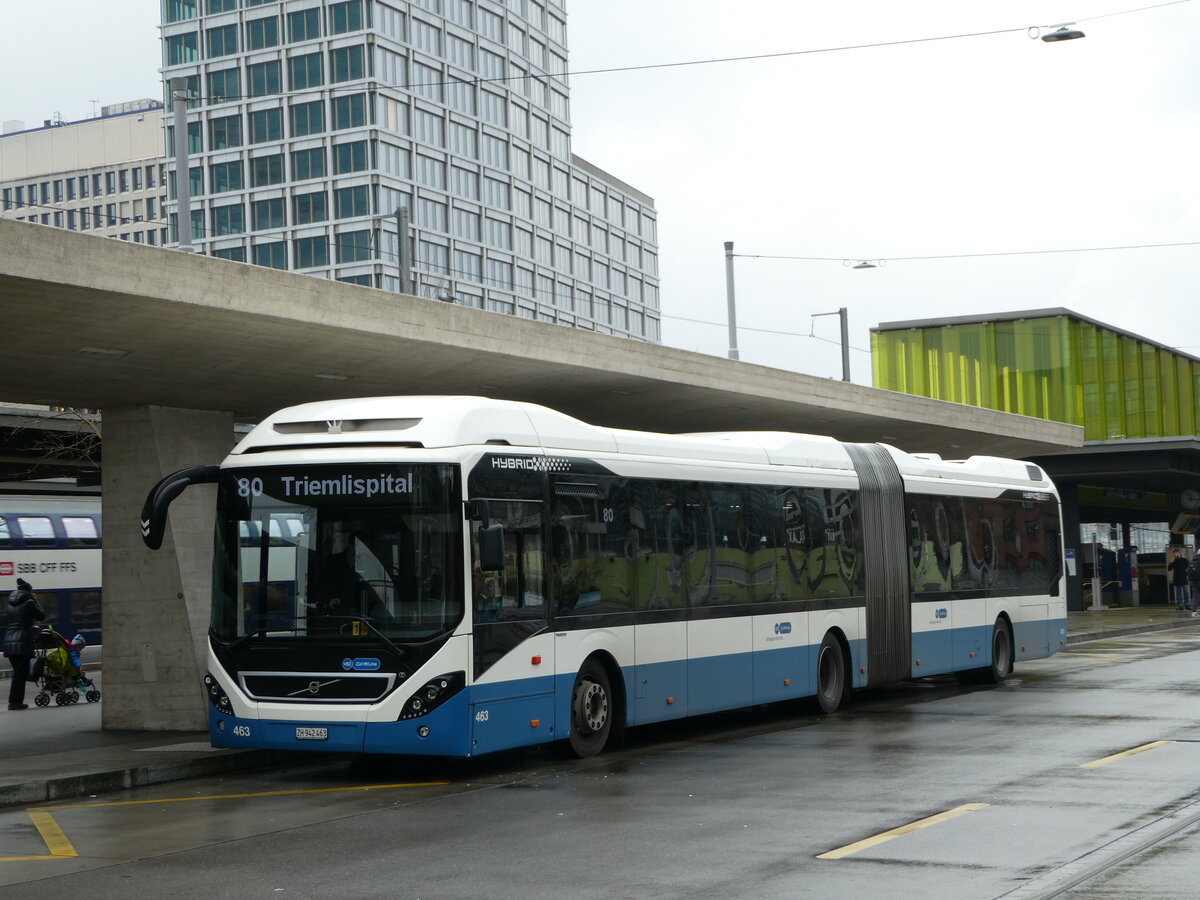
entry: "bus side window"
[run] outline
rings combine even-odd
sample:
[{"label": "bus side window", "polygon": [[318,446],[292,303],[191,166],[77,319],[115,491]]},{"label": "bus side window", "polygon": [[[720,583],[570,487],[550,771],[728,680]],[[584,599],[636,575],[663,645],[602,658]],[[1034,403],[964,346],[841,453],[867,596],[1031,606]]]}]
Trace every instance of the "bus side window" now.
[{"label": "bus side window", "polygon": [[12,543],[12,533],[7,519],[0,516],[0,547],[9,547]]},{"label": "bus side window", "polygon": [[480,567],[479,520],[472,520],[473,601],[478,622],[517,619],[545,619],[546,605],[543,581],[543,552],[541,530],[541,502],[509,501],[491,503],[490,513],[492,520],[503,525],[505,567],[503,571],[486,572]]}]

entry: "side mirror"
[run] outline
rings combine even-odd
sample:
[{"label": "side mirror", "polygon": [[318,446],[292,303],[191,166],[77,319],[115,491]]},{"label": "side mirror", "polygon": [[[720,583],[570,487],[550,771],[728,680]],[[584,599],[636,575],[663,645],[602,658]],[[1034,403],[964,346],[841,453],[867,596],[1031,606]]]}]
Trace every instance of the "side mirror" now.
[{"label": "side mirror", "polygon": [[479,558],[481,570],[485,572],[496,572],[503,571],[505,567],[504,538],[504,529],[502,524],[495,523],[480,528],[478,532]]},{"label": "side mirror", "polygon": [[156,550],[161,547],[166,525],[168,509],[172,501],[176,498],[188,487],[195,484],[209,484],[217,482],[220,470],[218,466],[196,466],[174,472],[161,480],[150,490],[142,510],[140,524],[143,541],[149,549]]}]

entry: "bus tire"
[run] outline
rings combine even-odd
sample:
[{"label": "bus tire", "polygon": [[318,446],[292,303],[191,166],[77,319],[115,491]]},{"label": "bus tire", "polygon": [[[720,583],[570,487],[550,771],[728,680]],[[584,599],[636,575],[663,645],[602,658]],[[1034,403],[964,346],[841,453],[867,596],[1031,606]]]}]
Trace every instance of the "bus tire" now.
[{"label": "bus tire", "polygon": [[603,666],[594,659],[588,659],[583,664],[574,683],[571,702],[571,720],[568,740],[572,753],[580,759],[597,755],[605,748],[612,730],[615,710],[610,680]]},{"label": "bus tire", "polygon": [[991,646],[991,665],[983,670],[984,681],[999,685],[1013,669],[1013,643],[1011,634],[1006,620],[1001,617],[997,619],[993,630]]},{"label": "bus tire", "polygon": [[840,640],[833,632],[827,632],[818,651],[816,670],[816,703],[821,713],[832,714],[840,707],[848,692],[845,657]]}]

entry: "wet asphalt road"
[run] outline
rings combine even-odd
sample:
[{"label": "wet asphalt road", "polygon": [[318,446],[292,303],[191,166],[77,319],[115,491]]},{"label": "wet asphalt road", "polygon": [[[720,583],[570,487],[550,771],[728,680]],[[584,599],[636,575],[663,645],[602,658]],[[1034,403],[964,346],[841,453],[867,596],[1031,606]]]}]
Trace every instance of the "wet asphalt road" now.
[{"label": "wet asphalt road", "polygon": [[[951,679],[909,683],[857,696],[841,714],[823,719],[804,709],[775,707],[632,731],[625,749],[585,761],[566,760],[550,749],[450,762],[381,758],[346,760],[164,785],[70,803],[35,818],[27,810],[0,810],[0,878],[0,898],[45,895],[150,898],[366,897],[463,898],[995,897],[1196,897],[1200,872],[1200,627],[1077,646],[1050,660],[1024,663],[1002,687],[963,686]],[[79,855],[17,860],[66,846]]]}]

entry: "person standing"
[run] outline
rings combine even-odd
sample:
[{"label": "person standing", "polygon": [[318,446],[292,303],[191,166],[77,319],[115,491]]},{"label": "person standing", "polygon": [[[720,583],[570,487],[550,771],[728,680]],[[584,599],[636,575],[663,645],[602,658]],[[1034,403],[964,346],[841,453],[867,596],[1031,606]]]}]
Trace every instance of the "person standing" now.
[{"label": "person standing", "polygon": [[17,589],[10,593],[7,610],[8,616],[3,651],[13,668],[8,705],[8,710],[23,710],[28,708],[28,704],[24,703],[25,688],[29,675],[30,664],[34,654],[34,622],[45,620],[45,614],[37,600],[29,583],[23,579],[17,578]]},{"label": "person standing", "polygon": [[1173,558],[1168,567],[1171,575],[1171,585],[1173,598],[1176,605],[1181,611],[1188,608],[1189,604],[1188,560],[1181,555],[1180,551],[1176,550],[1173,554]]},{"label": "person standing", "polygon": [[1189,582],[1190,594],[1190,606],[1192,617],[1200,617],[1200,612],[1197,611],[1198,601],[1200,598],[1200,551],[1193,556],[1187,568],[1187,577]]}]

